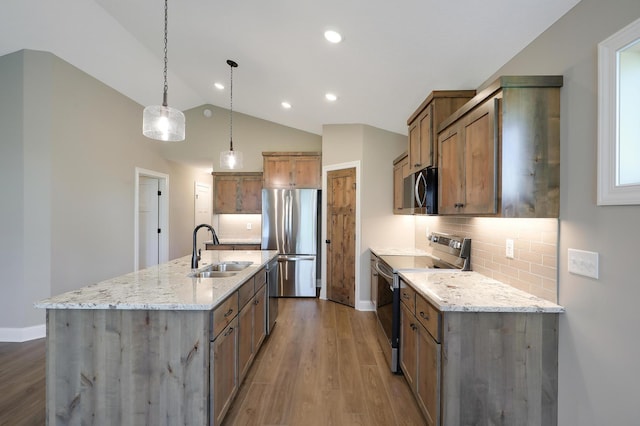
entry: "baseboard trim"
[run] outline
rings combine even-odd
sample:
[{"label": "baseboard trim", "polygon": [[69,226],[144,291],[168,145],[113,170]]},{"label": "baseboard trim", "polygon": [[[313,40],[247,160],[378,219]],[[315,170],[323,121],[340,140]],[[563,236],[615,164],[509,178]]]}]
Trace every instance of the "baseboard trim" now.
[{"label": "baseboard trim", "polygon": [[0,328],[0,342],[23,342],[37,339],[41,338],[46,337],[46,324],[41,324],[35,326],[20,328]]},{"label": "baseboard trim", "polygon": [[356,310],[363,311],[375,311],[375,307],[372,301],[368,300],[363,301],[361,300],[357,302],[356,306]]}]

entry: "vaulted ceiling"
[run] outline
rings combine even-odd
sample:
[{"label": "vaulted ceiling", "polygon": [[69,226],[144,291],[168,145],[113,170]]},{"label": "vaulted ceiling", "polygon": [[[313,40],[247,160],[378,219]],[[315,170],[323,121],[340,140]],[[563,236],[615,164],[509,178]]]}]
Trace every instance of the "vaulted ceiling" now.
[{"label": "vaulted ceiling", "polygon": [[[234,70],[233,110],[320,135],[323,124],[362,123],[406,135],[406,120],[431,90],[474,89],[576,4],[580,0],[394,0],[249,0],[223,1],[201,0],[169,0],[168,39],[169,105],[183,110],[205,104],[229,108],[229,67],[225,60],[233,58],[240,66]],[[163,0],[7,0],[0,5],[0,55],[26,48],[49,51],[67,61],[143,105],[160,104],[162,99],[164,4]],[[329,44],[322,35],[326,29],[338,30],[345,37],[340,44]],[[323,97],[329,91],[338,96],[336,102],[329,102]],[[222,91],[212,87],[216,81],[228,87]],[[293,105],[288,111],[280,105],[283,100]]]}]

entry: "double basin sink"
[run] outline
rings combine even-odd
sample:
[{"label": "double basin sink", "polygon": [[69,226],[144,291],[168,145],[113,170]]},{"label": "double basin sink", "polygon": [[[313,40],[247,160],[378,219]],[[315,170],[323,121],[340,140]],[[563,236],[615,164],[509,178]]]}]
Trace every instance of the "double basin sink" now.
[{"label": "double basin sink", "polygon": [[245,269],[253,263],[249,261],[225,261],[227,262],[218,263],[210,265],[200,270],[191,273],[188,277],[197,278],[213,278],[230,277]]}]

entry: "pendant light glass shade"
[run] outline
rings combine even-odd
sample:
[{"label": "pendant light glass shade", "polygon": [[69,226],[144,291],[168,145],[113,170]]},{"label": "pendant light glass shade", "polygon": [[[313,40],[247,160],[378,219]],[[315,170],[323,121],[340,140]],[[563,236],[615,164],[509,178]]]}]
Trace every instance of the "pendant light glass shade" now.
[{"label": "pendant light glass shade", "polygon": [[220,154],[220,167],[223,169],[239,169],[243,168],[243,156],[242,152],[234,151],[232,135],[233,131],[233,68],[238,67],[237,63],[231,60],[227,60],[227,63],[230,67],[230,110],[230,146],[228,151],[222,151]]},{"label": "pendant light glass shade", "polygon": [[220,153],[220,167],[223,169],[239,169],[243,168],[243,156],[242,152],[233,151],[232,149],[228,151],[224,151]]},{"label": "pendant light glass shade", "polygon": [[164,141],[183,141],[185,138],[185,117],[182,112],[168,106],[154,105],[145,107],[143,114],[143,132],[144,136],[157,140]]},{"label": "pendant light glass shade", "polygon": [[143,114],[143,135],[152,139],[163,141],[183,141],[185,138],[185,117],[182,112],[174,108],[169,107],[167,101],[168,84],[167,81],[167,67],[168,61],[167,57],[168,27],[168,0],[165,0],[164,17],[164,82],[163,101],[162,105],[156,105],[145,107]]}]

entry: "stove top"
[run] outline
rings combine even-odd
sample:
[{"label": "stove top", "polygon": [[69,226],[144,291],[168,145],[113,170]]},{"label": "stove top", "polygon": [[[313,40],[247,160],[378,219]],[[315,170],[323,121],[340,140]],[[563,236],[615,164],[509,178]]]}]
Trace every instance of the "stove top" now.
[{"label": "stove top", "polygon": [[429,244],[432,248],[432,255],[423,255],[419,256],[411,255],[386,255],[380,256],[381,260],[389,266],[395,272],[438,268],[441,269],[465,269],[470,267],[470,239],[447,234],[434,232],[429,237]]}]

